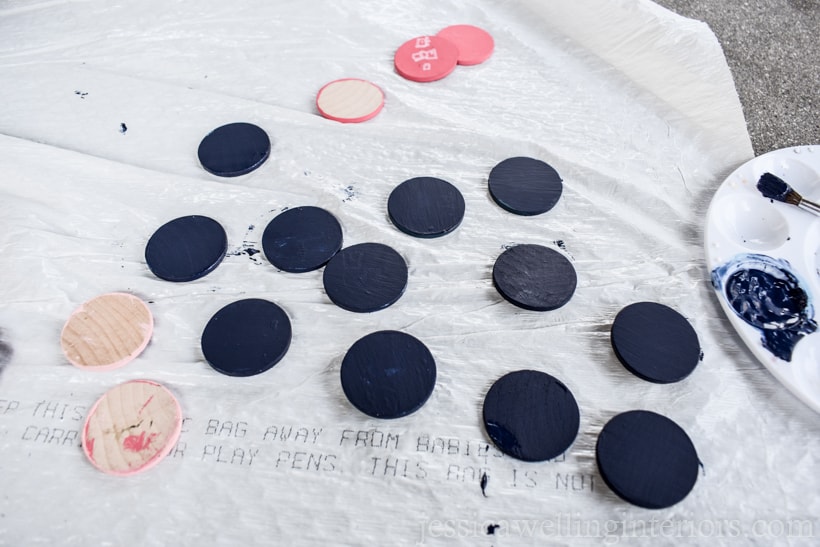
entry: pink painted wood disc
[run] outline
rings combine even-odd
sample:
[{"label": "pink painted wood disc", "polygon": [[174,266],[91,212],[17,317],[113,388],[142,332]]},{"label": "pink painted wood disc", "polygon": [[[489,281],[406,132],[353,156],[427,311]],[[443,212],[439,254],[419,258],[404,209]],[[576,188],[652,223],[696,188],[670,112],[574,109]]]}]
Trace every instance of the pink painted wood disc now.
[{"label": "pink painted wood disc", "polygon": [[123,476],[134,474],[151,468],[169,453],[178,440],[181,431],[182,413],[178,401],[170,391],[156,382],[145,380],[132,380],[119,385],[106,392],[92,407],[87,416],[83,430],[82,447],[85,454],[94,466],[105,473]]},{"label": "pink painted wood disc", "polygon": [[430,82],[438,80],[447,76],[455,69],[459,54],[458,48],[450,41],[439,36],[419,36],[404,43],[396,52],[394,58],[394,65],[397,72],[406,79],[418,82]]},{"label": "pink painted wood disc", "polygon": [[382,110],[384,103],[384,94],[378,86],[366,80],[350,78],[332,81],[319,90],[316,100],[316,106],[322,116],[332,120],[344,123],[357,123],[366,121],[373,118]]},{"label": "pink painted wood disc", "polygon": [[436,35],[446,39],[457,47],[459,52],[457,64],[462,65],[474,65],[482,63],[488,59],[492,55],[494,48],[494,40],[491,35],[481,28],[470,25],[455,25],[444,28]]},{"label": "pink painted wood disc", "polygon": [[125,293],[109,293],[94,298],[86,302],[73,312],[64,325],[61,335],[61,347],[69,362],[77,367],[94,370],[106,370],[123,366],[138,356],[148,346],[153,330],[153,318],[149,308],[142,300],[133,295]]}]

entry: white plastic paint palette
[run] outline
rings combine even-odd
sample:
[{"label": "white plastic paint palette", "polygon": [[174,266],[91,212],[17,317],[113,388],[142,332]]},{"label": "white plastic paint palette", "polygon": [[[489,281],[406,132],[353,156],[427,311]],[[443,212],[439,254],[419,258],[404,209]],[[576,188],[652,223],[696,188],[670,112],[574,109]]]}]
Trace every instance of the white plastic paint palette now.
[{"label": "white plastic paint palette", "polygon": [[764,173],[771,173],[782,179],[807,200],[820,200],[820,146],[804,146],[779,150],[762,155],[742,165],[723,182],[714,196],[706,217],[705,244],[707,262],[719,301],[730,322],[750,349],[778,380],[815,411],[820,412],[820,329],[817,312],[820,299],[820,218],[795,206],[767,199],[756,189],[757,182]]}]

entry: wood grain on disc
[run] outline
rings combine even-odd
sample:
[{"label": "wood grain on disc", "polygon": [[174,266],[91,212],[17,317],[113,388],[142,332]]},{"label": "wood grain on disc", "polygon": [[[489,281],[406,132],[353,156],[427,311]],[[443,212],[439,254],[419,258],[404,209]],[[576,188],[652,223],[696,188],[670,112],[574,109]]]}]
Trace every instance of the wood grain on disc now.
[{"label": "wood grain on disc", "polygon": [[153,329],[153,317],[147,305],[136,296],[124,293],[108,293],[84,302],[69,318],[62,329],[61,342],[62,349],[68,360],[77,367],[98,370],[112,369],[125,365],[139,355],[146,347],[151,337]]},{"label": "wood grain on disc", "polygon": [[321,89],[317,95],[316,103],[318,111],[326,118],[345,123],[357,123],[366,121],[374,117],[381,111],[384,104],[384,94],[380,88],[369,81],[352,78],[348,78],[330,82]]},{"label": "wood grain on disc", "polygon": [[87,416],[83,431],[82,442],[83,451],[95,467],[107,473],[117,475],[128,475],[143,471],[155,465],[168,454],[177,441],[181,432],[182,416],[179,404],[173,394],[160,384],[146,380],[134,380],[119,385],[106,392],[94,405]]}]

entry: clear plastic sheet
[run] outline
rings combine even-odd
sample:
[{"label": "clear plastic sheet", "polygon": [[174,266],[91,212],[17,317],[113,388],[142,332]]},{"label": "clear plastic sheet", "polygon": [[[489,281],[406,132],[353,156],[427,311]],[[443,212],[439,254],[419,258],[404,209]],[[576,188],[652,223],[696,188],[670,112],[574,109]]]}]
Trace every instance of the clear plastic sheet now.
[{"label": "clear plastic sheet", "polygon": [[[479,545],[627,543],[655,545],[712,539],[716,544],[808,543],[818,530],[817,417],[777,383],[743,346],[716,303],[703,260],[702,226],[711,195],[724,177],[753,153],[721,48],[705,24],[683,19],[647,1],[333,2],[27,2],[0,3],[0,228],[2,372],[0,376],[0,543],[11,545],[463,544]],[[265,224],[283,208],[316,204],[334,213],[343,225],[345,245],[373,241],[394,246],[409,264],[410,280],[403,298],[386,310],[360,316],[335,307],[323,292],[320,272],[289,274],[276,271],[258,251]],[[660,411],[680,424],[694,441],[704,468],[691,495],[669,510],[651,511],[627,505],[608,489],[595,468],[594,445],[602,425],[617,412],[638,408]],[[160,381],[179,398],[185,418],[181,439],[169,457],[147,473],[127,478],[104,476],[85,460],[78,437],[86,411],[108,388],[135,377]],[[581,429],[572,449],[556,461],[533,464],[507,458],[491,446],[480,422],[482,399],[495,378],[522,367],[546,371],[570,386],[581,408]],[[354,340],[379,329],[399,329],[421,339],[435,356],[439,376],[433,395],[420,412],[395,421],[370,420],[346,402],[339,383],[339,362]],[[698,331],[705,359],[688,379],[675,385],[652,385],[627,373],[609,346],[609,325],[620,308],[640,300],[655,300],[681,311]],[[147,351],[124,368],[100,374],[76,369],[60,354],[59,332],[68,315],[85,300],[109,291],[128,291],[149,301],[157,326]],[[198,341],[207,320],[223,305],[244,297],[268,298],[285,308],[295,332],[289,353],[275,368],[254,378],[232,378],[214,372],[203,359]],[[522,311],[503,300],[491,285],[491,266],[506,245],[535,242],[565,252],[578,272],[578,289],[567,306],[547,313]],[[167,220],[187,214],[210,215],[228,231],[229,256],[210,276],[175,285],[152,276],[143,259],[145,242]],[[484,65],[457,68],[447,79],[423,85],[394,74],[392,52],[407,39],[459,23],[479,25],[495,36],[496,52]],[[413,239],[391,226],[385,207],[392,187],[414,176],[435,176],[453,182],[465,196],[466,215],[458,231],[436,240]],[[494,204],[487,193],[486,178],[496,162],[523,154],[552,164],[564,178],[564,194],[554,210],[536,217],[515,217]],[[197,164],[196,148],[207,131],[236,120],[264,127],[273,142],[271,157],[259,170],[232,180],[211,176]],[[344,125],[319,117],[312,102],[321,85],[343,76],[370,79],[386,92],[386,108],[369,123]]]}]

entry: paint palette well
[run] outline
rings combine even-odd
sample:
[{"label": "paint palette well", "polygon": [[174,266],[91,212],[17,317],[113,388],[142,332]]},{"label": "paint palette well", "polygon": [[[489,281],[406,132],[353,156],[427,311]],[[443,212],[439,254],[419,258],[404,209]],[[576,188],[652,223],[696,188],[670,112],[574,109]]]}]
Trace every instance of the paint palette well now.
[{"label": "paint palette well", "polygon": [[820,146],[804,146],[779,150],[762,155],[742,165],[723,182],[713,197],[706,219],[705,244],[707,263],[719,301],[730,322],[748,347],[779,381],[815,411],[820,412],[820,336],[816,317],[817,301],[820,296],[820,218],[791,205],[766,199],[755,187],[763,173],[770,173],[782,179],[807,200],[820,200]]}]

